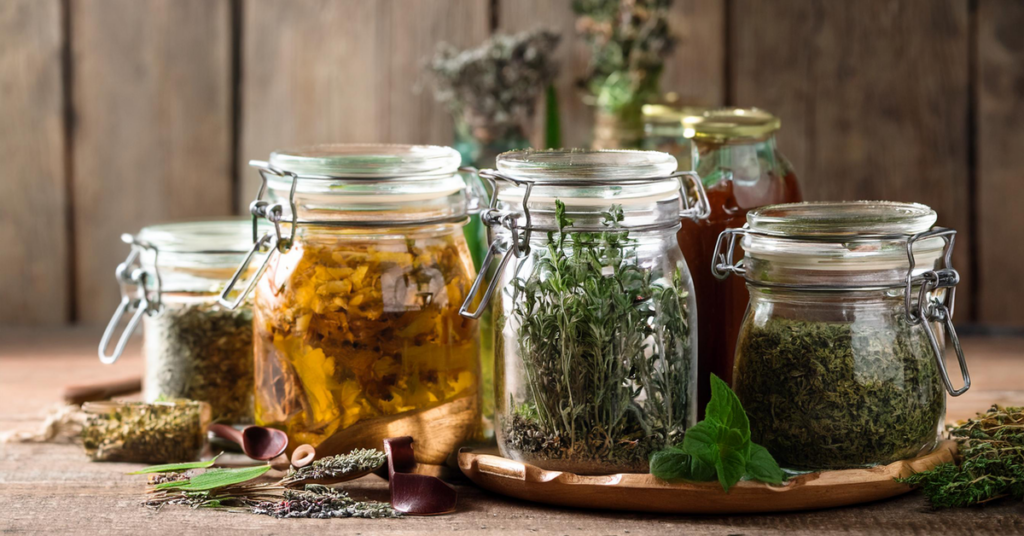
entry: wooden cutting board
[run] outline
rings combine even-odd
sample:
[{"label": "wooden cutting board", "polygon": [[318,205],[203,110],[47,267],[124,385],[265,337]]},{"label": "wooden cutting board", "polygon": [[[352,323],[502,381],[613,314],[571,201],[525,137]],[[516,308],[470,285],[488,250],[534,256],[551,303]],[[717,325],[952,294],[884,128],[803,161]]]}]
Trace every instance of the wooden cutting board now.
[{"label": "wooden cutting board", "polygon": [[480,487],[501,494],[529,501],[569,507],[683,514],[723,514],[779,512],[820,509],[857,504],[885,499],[906,493],[913,488],[893,481],[893,477],[904,477],[953,460],[956,444],[952,441],[944,441],[931,453],[914,459],[899,461],[885,466],[804,474],[791,478],[783,485],[775,486],[749,481],[740,482],[726,494],[717,482],[697,483],[664,481],[647,474],[622,474],[590,476],[547,470],[494,455],[480,454],[465,450],[459,454],[459,465],[464,474]]}]

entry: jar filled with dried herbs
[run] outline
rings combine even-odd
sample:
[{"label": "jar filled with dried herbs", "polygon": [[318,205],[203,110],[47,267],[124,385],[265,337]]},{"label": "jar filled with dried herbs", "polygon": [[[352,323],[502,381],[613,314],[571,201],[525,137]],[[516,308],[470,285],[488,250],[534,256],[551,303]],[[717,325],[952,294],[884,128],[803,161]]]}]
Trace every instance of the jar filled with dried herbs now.
[{"label": "jar filled with dried herbs", "polygon": [[[124,342],[141,319],[144,326],[144,356],[146,361],[144,395],[147,402],[163,398],[197,400],[210,404],[214,421],[228,424],[252,422],[253,393],[253,344],[252,309],[249,303],[232,310],[217,304],[219,294],[251,246],[253,230],[251,220],[229,220],[185,222],[144,227],[137,235],[122,236],[132,249],[128,259],[118,267],[117,275],[124,297],[101,342],[100,359],[112,363],[120,355]],[[122,316],[133,315],[113,354],[106,353],[114,329]]]},{"label": "jar filled with dried herbs", "polygon": [[[680,217],[706,216],[706,198],[701,194],[696,209],[683,194],[685,177],[698,192],[703,192],[694,174],[675,174],[676,160],[665,153],[632,151],[515,151],[498,156],[497,169],[480,173],[493,184],[493,206],[481,215],[495,237],[480,272],[487,273],[490,263],[499,262],[486,291],[478,279],[464,307],[464,314],[477,317],[489,304],[496,324],[496,434],[502,455],[549,469],[581,473],[646,472],[651,453],[678,442],[695,418],[695,360],[694,304],[689,272],[676,240]],[[482,304],[474,305],[477,292],[482,292]]]},{"label": "jar filled with dried herbs", "polygon": [[[750,294],[749,306],[738,338],[733,387],[751,421],[751,440],[765,447],[783,467],[795,470],[843,469],[884,464],[926,453],[935,446],[944,419],[946,390],[955,397],[968,389],[970,381],[952,323],[953,292],[959,277],[950,262],[955,231],[933,227],[937,214],[924,205],[886,202],[831,202],[774,205],[749,212],[747,228],[726,230],[719,239],[713,271],[722,278],[730,272],[745,277]],[[943,361],[947,332],[954,344],[965,385],[954,390]],[[740,238],[746,258],[735,263],[733,248]]]},{"label": "jar filled with dried herbs", "polygon": [[475,274],[463,231],[474,202],[458,169],[461,157],[454,149],[430,146],[369,145],[325,145],[272,153],[270,162],[253,162],[266,182],[260,198],[253,204],[254,216],[275,222],[275,227],[257,241],[253,251],[267,251],[254,278],[255,416],[257,424],[279,428],[288,433],[291,445],[312,444],[322,456],[357,446],[381,448],[384,438],[416,432],[420,463],[441,464],[459,445],[481,433],[478,324],[457,314]]}]

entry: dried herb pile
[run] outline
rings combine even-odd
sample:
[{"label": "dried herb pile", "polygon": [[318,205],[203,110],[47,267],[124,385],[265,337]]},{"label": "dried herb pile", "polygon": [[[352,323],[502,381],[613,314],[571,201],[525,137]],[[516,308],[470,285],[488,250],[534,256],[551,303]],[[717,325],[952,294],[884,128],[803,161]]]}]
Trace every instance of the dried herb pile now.
[{"label": "dried herb pile", "polygon": [[344,491],[309,482],[320,479],[341,477],[354,473],[375,470],[385,462],[385,455],[379,451],[368,449],[359,449],[345,455],[339,455],[318,460],[315,465],[298,469],[292,468],[286,477],[278,480],[265,478],[271,465],[237,468],[211,468],[217,460],[150,467],[132,474],[149,474],[147,506],[158,508],[169,504],[184,505],[194,508],[202,507],[246,509],[252,513],[282,518],[335,518],[362,517],[366,518],[399,517],[401,513],[391,508],[388,504],[375,501],[356,501]]},{"label": "dried herb pile", "polygon": [[924,330],[899,318],[892,323],[866,322],[839,323],[804,321],[774,317],[761,324],[749,323],[740,334],[733,388],[751,420],[751,438],[768,449],[783,467],[794,469],[837,469],[882,464],[914,456],[935,443],[945,410],[944,388]]},{"label": "dried herb pile", "polygon": [[87,403],[83,408],[88,415],[81,433],[82,442],[88,456],[96,461],[142,462],[147,463],[178,462],[197,459],[205,444],[205,433],[209,418],[209,409],[205,404],[189,401],[148,403]]},{"label": "dried herb pile", "polygon": [[[687,304],[688,292],[679,267],[671,275],[640,266],[636,242],[627,231],[616,228],[623,217],[620,206],[603,215],[608,230],[600,233],[565,231],[574,222],[565,216],[565,205],[556,200],[556,215],[559,231],[547,234],[547,247],[535,248],[532,273],[515,278],[510,296],[518,357],[521,361],[524,399],[510,395],[508,412],[501,417],[504,448],[529,461],[547,461],[540,466],[570,468],[576,472],[646,471],[650,454],[680,440],[690,420],[690,348]],[[501,353],[505,346],[501,341],[495,346]]]},{"label": "dried herb pile", "polygon": [[229,423],[252,423],[253,389],[253,332],[251,307],[247,305],[232,311],[224,309],[213,303],[202,303],[167,305],[154,317],[145,317],[146,393],[148,400],[160,397],[189,399],[210,403],[214,422]]},{"label": "dried herb pile", "polygon": [[949,434],[958,444],[958,462],[940,465],[928,471],[915,474],[899,481],[920,487],[933,506],[940,508],[963,507],[986,503],[1005,498],[1024,501],[1024,407],[993,408],[964,423],[950,428]]}]

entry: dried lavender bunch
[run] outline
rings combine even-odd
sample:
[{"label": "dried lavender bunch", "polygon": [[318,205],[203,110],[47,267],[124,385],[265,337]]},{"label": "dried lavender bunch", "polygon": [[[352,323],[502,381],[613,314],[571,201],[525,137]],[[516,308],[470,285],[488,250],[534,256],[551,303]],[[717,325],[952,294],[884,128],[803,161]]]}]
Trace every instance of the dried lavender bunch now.
[{"label": "dried lavender bunch", "polygon": [[355,501],[345,491],[333,489],[322,485],[308,485],[303,491],[288,490],[284,491],[284,500],[277,502],[261,502],[251,507],[252,513],[271,516],[277,518],[315,518],[319,519],[356,517],[363,518],[389,518],[400,517],[401,513],[393,509],[385,503],[374,501]]},{"label": "dried lavender bunch", "polygon": [[320,459],[305,467],[297,469],[291,468],[287,477],[282,480],[282,484],[287,485],[295,482],[311,480],[319,480],[335,478],[361,472],[367,472],[375,470],[383,465],[387,456],[382,452],[375,449],[356,449],[347,454],[341,454]]},{"label": "dried lavender bunch", "polygon": [[931,504],[938,508],[962,507],[983,504],[1003,498],[1024,499],[1024,407],[1001,408],[994,406],[985,413],[949,429],[949,436],[958,443],[958,463],[947,463],[898,481],[920,487]]},{"label": "dried lavender bunch", "polygon": [[667,15],[673,0],[573,0],[573,10],[578,15],[577,30],[590,44],[592,54],[587,77],[582,83],[594,96],[598,107],[616,113],[634,109],[638,114],[641,106],[657,97],[659,80],[666,58],[672,50],[676,41],[669,31]]},{"label": "dried lavender bunch", "polygon": [[533,116],[538,96],[557,75],[558,67],[551,57],[560,40],[560,36],[548,30],[534,30],[512,35],[495,35],[478,47],[462,51],[449,44],[442,43],[429,66],[435,82],[435,97],[448,105],[454,116],[463,120],[473,129],[523,124]]}]

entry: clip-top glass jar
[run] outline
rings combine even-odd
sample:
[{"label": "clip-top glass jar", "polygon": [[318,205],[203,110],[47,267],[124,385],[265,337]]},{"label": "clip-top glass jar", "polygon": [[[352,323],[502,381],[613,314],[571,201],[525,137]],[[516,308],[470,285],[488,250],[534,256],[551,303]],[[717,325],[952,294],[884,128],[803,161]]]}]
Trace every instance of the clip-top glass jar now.
[{"label": "clip-top glass jar", "polygon": [[[959,276],[950,263],[955,231],[933,227],[937,214],[924,205],[888,202],[823,202],[768,206],[748,213],[748,227],[722,232],[711,271],[722,278],[730,272],[744,277],[750,292],[750,302],[738,340],[733,387],[750,419],[752,440],[766,448],[785,467],[798,470],[839,469],[883,464],[927,452],[935,445],[944,420],[946,389],[955,397],[968,389],[971,381],[952,323],[954,292]],[[963,377],[963,388],[954,389],[947,374],[944,358],[946,332],[953,343]],[[737,263],[731,253],[740,237],[747,256]]]},{"label": "clip-top glass jar", "polygon": [[683,220],[679,233],[680,246],[689,265],[699,267],[693,275],[699,317],[698,382],[698,404],[700,414],[710,397],[709,373],[713,373],[731,383],[735,343],[749,297],[741,278],[717,281],[706,268],[712,261],[713,247],[720,233],[727,228],[743,226],[748,211],[761,206],[802,201],[798,183],[790,164],[777,148],[775,136],[781,125],[780,119],[765,111],[754,108],[675,108],[658,105],[646,105],[643,109],[645,120],[645,148],[669,152],[681,162],[680,168],[693,170],[699,174],[707,191],[711,212],[707,219]]},{"label": "clip-top glass jar", "polygon": [[[496,434],[502,455],[545,468],[586,474],[647,471],[650,454],[678,441],[695,419],[695,362],[694,303],[689,271],[675,240],[680,218],[706,216],[706,199],[694,173],[676,173],[676,160],[665,153],[633,151],[516,151],[499,155],[496,170],[480,172],[493,186],[492,206],[481,217],[493,232],[493,242],[462,312],[477,318],[489,303],[495,323]],[[497,259],[498,266],[475,312],[470,311],[488,268]],[[682,192],[690,187],[699,192],[697,207]]]},{"label": "clip-top glass jar", "polygon": [[[121,238],[132,247],[128,258],[117,269],[116,275],[122,290],[122,301],[101,339],[99,354],[101,361],[111,364],[119,358],[129,337],[142,319],[144,327],[144,347],[145,367],[144,398],[151,402],[160,398],[196,400],[209,403],[214,423],[248,423],[252,421],[253,370],[252,309],[248,303],[232,311],[217,304],[220,293],[251,245],[251,223],[245,219],[234,220],[184,222],[145,227],[135,236],[125,234]],[[128,326],[119,338],[113,352],[107,352],[115,330],[124,315],[130,315]]]},{"label": "clip-top glass jar", "polygon": [[[461,156],[453,149],[433,146],[373,145],[325,145],[272,153],[269,162],[251,162],[265,182],[251,208],[254,217],[271,220],[275,229],[255,239],[249,262],[262,248],[270,251],[242,295],[255,285],[254,308],[256,403],[256,424],[280,428],[289,435],[291,449],[304,443],[316,446],[318,457],[345,452],[357,447],[382,448],[383,438],[413,434],[419,463],[440,464],[465,441],[476,438],[480,431],[478,323],[458,315],[475,273],[462,229],[475,202],[458,170]],[[232,290],[229,286],[222,297],[226,304]]]}]

